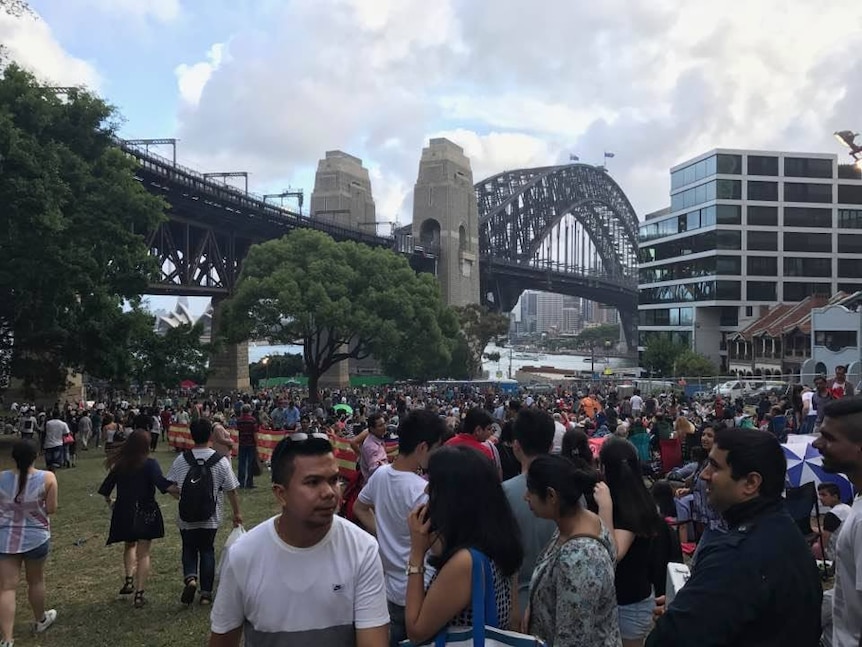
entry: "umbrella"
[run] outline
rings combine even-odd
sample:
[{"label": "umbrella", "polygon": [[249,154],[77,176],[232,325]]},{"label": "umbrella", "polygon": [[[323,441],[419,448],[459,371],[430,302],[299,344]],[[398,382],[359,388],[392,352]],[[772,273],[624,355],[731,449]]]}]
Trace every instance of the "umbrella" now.
[{"label": "umbrella", "polygon": [[817,436],[806,436],[807,442],[801,440],[802,436],[795,438],[793,442],[783,444],[782,448],[787,460],[787,480],[789,485],[796,487],[812,481],[818,485],[825,482],[836,484],[839,488],[842,501],[850,501],[853,497],[853,487],[845,475],[827,473],[822,466],[822,458],[818,450],[811,443]]},{"label": "umbrella", "polygon": [[181,382],[180,383],[180,387],[185,390],[190,390],[195,388],[198,386],[194,381],[186,379]]},{"label": "umbrella", "polygon": [[342,403],[334,405],[334,412],[343,412],[348,415],[352,415],[353,411],[352,407],[346,404],[340,404]]}]

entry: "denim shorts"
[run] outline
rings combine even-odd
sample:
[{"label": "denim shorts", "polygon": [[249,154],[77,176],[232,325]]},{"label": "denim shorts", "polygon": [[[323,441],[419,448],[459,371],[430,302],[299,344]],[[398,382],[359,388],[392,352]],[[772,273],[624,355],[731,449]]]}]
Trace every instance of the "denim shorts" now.
[{"label": "denim shorts", "polygon": [[655,608],[655,600],[652,594],[647,598],[638,602],[626,605],[618,605],[618,620],[621,637],[625,640],[636,640],[647,637],[653,625],[653,612]]},{"label": "denim shorts", "polygon": [[35,561],[44,559],[48,556],[50,549],[50,540],[46,540],[44,543],[30,550],[23,553],[0,553],[0,559],[5,558],[22,558],[27,561]]}]

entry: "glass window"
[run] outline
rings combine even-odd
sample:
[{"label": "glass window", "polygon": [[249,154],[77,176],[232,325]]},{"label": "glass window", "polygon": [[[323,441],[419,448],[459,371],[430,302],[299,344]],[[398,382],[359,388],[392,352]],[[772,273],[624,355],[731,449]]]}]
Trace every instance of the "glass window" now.
[{"label": "glass window", "polygon": [[778,176],[778,158],[776,157],[749,155],[747,159],[748,163],[747,174],[759,176]]},{"label": "glass window", "polygon": [[784,275],[792,277],[832,277],[831,258],[811,258],[785,257],[783,260]]},{"label": "glass window", "polygon": [[741,281],[716,281],[716,294],[715,298],[718,300],[741,300]]},{"label": "glass window", "polygon": [[680,325],[689,325],[693,324],[694,314],[694,309],[690,307],[679,308],[679,317]]},{"label": "glass window", "polygon": [[778,211],[777,207],[765,206],[750,206],[747,207],[747,224],[754,226],[777,226],[778,222]]},{"label": "glass window", "polygon": [[848,294],[852,294],[859,291],[862,291],[862,283],[849,283],[839,282],[837,285],[837,290],[844,292]]},{"label": "glass window", "polygon": [[773,277],[778,276],[777,257],[770,257],[748,256],[746,260],[747,262],[747,275],[756,275],[769,276]]},{"label": "glass window", "polygon": [[746,210],[749,225],[753,225],[767,227],[774,227],[778,225],[778,207],[761,207],[748,205],[750,206]]},{"label": "glass window", "polygon": [[710,300],[715,298],[716,281],[704,281],[698,282],[640,289],[639,302],[642,304],[677,303]]},{"label": "glass window", "polygon": [[747,183],[747,199],[761,201],[778,201],[778,182],[754,181],[749,180]]},{"label": "glass window", "polygon": [[720,308],[720,326],[737,326],[739,321],[739,309],[735,306],[724,306]]},{"label": "glass window", "polygon": [[784,251],[815,252],[822,252],[831,253],[832,249],[832,238],[831,234],[815,234],[807,233],[804,235],[792,232],[786,232],[784,235]]},{"label": "glass window", "polygon": [[715,188],[715,197],[719,199],[732,199],[737,200],[741,199],[741,180],[716,180],[714,184]]},{"label": "glass window", "polygon": [[785,301],[800,301],[809,296],[816,295],[825,295],[827,296],[831,294],[831,283],[791,282],[785,281],[783,287],[784,293],[783,297]]},{"label": "glass window", "polygon": [[747,299],[750,301],[754,300],[759,301],[777,301],[777,283],[773,281],[748,281],[746,286],[747,292]]},{"label": "glass window", "polygon": [[716,220],[718,224],[731,225],[737,225],[741,224],[741,205],[734,205],[720,204],[715,207],[716,213]]},{"label": "glass window", "polygon": [[838,277],[849,278],[862,278],[862,262],[857,259],[848,259],[838,258]]},{"label": "glass window", "polygon": [[846,229],[862,229],[862,210],[838,209],[838,227]]},{"label": "glass window", "polygon": [[747,231],[747,250],[778,251],[778,245],[777,232],[769,231]]},{"label": "glass window", "polygon": [[716,169],[719,174],[741,175],[742,171],[742,159],[740,155],[718,154],[716,161]]},{"label": "glass window", "polygon": [[839,351],[845,348],[852,348],[857,346],[857,331],[818,331],[815,331],[815,339],[814,344],[835,352]]},{"label": "glass window", "polygon": [[[687,214],[684,217],[686,221],[686,230],[690,231],[701,227],[701,213],[699,209],[698,211],[694,211]],[[680,221],[683,221],[683,216],[680,216]]]},{"label": "glass window", "polygon": [[827,208],[805,207],[784,207],[784,225],[788,227],[809,227],[832,228],[832,210]]},{"label": "glass window", "polygon": [[741,272],[741,257],[737,256],[717,256],[715,259],[715,268],[716,274],[722,274],[739,275]]},{"label": "glass window", "polygon": [[716,249],[725,250],[741,250],[741,231],[728,231],[720,230],[715,232],[716,234]]},{"label": "glass window", "polygon": [[791,202],[816,203],[832,203],[832,184],[800,183],[784,182],[784,202]]},{"label": "glass window", "polygon": [[850,185],[838,184],[838,203],[843,204],[862,204],[862,185]]},{"label": "glass window", "polygon": [[845,234],[838,237],[838,253],[862,253],[862,235]]},{"label": "glass window", "polygon": [[838,179],[853,179],[858,180],[862,179],[862,170],[854,164],[838,164]]},{"label": "glass window", "polygon": [[784,162],[784,177],[830,178],[833,178],[833,162],[829,159],[817,159],[805,158],[785,157]]},{"label": "glass window", "polygon": [[716,206],[710,206],[704,208],[700,210],[701,227],[706,227],[711,226],[716,224]]}]

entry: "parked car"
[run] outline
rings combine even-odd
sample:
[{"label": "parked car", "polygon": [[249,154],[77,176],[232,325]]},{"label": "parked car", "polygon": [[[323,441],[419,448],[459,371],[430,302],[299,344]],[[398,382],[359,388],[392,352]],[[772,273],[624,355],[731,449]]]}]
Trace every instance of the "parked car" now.
[{"label": "parked car", "polygon": [[773,395],[780,398],[787,394],[790,385],[786,382],[776,381],[767,381],[758,385],[754,390],[744,396],[744,402],[748,405],[754,405],[759,404],[762,394],[766,393],[768,397]]},{"label": "parked car", "polygon": [[713,395],[721,395],[723,398],[732,402],[739,398],[743,398],[748,394],[755,390],[757,386],[748,381],[736,380],[725,382],[713,388]]}]

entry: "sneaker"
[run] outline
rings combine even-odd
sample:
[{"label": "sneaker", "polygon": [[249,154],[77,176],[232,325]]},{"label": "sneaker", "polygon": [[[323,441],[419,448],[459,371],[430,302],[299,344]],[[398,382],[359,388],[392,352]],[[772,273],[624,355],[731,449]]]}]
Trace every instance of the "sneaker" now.
[{"label": "sneaker", "polygon": [[193,603],[197,587],[197,582],[196,578],[187,578],[183,591],[181,595],[181,604],[189,605]]},{"label": "sneaker", "polygon": [[53,625],[57,618],[58,614],[55,609],[50,609],[45,612],[42,620],[34,623],[34,633],[44,633],[49,627]]},{"label": "sneaker", "polygon": [[0,647],[14,647],[14,641],[12,641],[0,640]]}]

